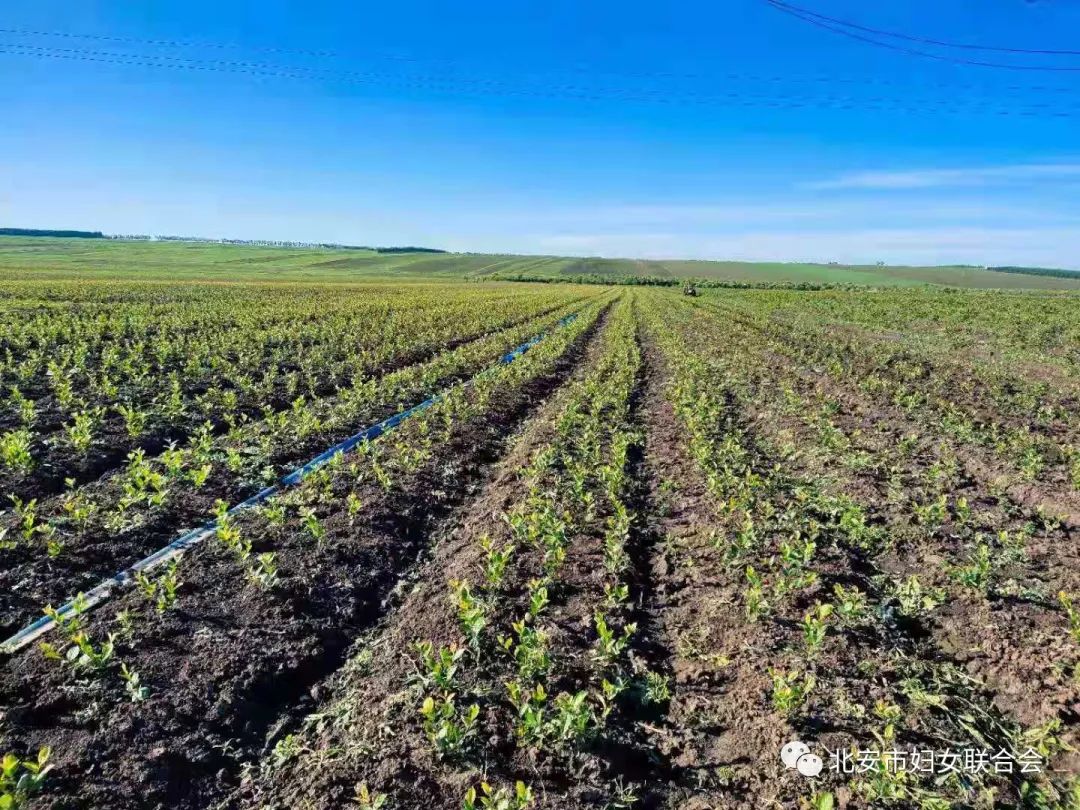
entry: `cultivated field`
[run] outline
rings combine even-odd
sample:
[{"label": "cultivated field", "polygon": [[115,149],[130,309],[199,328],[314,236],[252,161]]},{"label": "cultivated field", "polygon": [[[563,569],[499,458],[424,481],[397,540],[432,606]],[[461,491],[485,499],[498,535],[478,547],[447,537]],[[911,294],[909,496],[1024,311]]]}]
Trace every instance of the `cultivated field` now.
[{"label": "cultivated field", "polygon": [[380,253],[373,250],[349,249],[264,247],[210,243],[152,242],[0,236],[0,273],[4,278],[49,279],[61,278],[106,279],[215,280],[354,282],[358,280],[410,282],[427,279],[484,281],[520,279],[550,281],[595,280],[610,282],[625,278],[650,278],[672,281],[690,278],[719,283],[764,285],[854,285],[884,287],[948,286],[981,289],[1039,289],[1080,291],[1080,274],[1036,275],[994,271],[971,267],[863,266],[833,264],[610,259],[537,256],[440,253]]},{"label": "cultivated field", "polygon": [[[898,289],[881,291],[705,290],[696,298],[649,287],[328,279],[227,282],[105,268],[75,280],[57,257],[15,265],[0,283],[0,494],[0,633],[5,639],[48,613],[56,626],[0,656],[0,807],[157,808],[679,808],[1051,808],[1080,809],[1080,301],[1070,293]],[[209,520],[202,542],[117,586],[101,604],[52,610]],[[256,496],[326,449],[435,394],[442,395],[399,425]],[[824,761],[817,777],[784,766],[779,752],[799,739]]]}]

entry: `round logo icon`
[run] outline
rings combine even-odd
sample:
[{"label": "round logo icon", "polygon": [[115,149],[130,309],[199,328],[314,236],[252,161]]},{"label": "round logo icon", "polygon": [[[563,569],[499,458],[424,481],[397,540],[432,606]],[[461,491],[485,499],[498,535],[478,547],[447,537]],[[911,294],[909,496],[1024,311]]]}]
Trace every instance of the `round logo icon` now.
[{"label": "round logo icon", "polygon": [[781,759],[784,765],[789,769],[796,769],[799,759],[810,752],[809,747],[804,743],[800,741],[792,741],[783,746],[781,753]]},{"label": "round logo icon", "polygon": [[811,753],[804,753],[797,759],[796,766],[799,773],[806,777],[816,777],[823,771],[823,761],[818,755]]}]

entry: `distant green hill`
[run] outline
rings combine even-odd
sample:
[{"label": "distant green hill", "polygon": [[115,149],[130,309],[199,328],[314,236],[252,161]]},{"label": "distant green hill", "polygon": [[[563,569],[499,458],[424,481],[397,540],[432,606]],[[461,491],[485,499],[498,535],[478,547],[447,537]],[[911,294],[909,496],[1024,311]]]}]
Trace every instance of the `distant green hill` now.
[{"label": "distant green hill", "polygon": [[940,267],[849,265],[801,263],[622,259],[492,254],[460,254],[404,249],[394,250],[284,247],[198,242],[0,236],[0,278],[119,278],[293,281],[348,281],[360,279],[411,280],[532,280],[607,283],[647,279],[677,283],[681,279],[699,279],[743,285],[911,286],[938,285],[974,288],[1080,290],[1080,273],[1035,268],[951,266]]}]

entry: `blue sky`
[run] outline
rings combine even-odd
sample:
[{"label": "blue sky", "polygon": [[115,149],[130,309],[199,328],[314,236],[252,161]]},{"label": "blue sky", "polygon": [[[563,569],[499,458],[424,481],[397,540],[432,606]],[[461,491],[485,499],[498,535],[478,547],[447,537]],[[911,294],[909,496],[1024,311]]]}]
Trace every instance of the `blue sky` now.
[{"label": "blue sky", "polygon": [[[757,0],[718,2],[399,2],[388,4],[321,2],[71,2],[12,0],[0,16],[0,225],[378,244],[421,244],[461,250],[649,257],[1038,264],[1080,268],[1080,56],[1013,56],[956,51],[954,55],[1071,71],[1004,70],[952,64],[881,49],[811,26]],[[871,4],[845,0],[801,0],[821,13],[940,39],[1038,49],[1080,49],[1080,4],[1064,0],[973,0]]]}]

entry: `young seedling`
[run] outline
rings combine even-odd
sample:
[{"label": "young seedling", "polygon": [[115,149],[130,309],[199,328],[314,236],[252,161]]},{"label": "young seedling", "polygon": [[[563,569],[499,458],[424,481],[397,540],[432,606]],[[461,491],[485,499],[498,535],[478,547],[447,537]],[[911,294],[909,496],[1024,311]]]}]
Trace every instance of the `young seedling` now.
[{"label": "young seedling", "polygon": [[15,514],[18,518],[19,529],[24,541],[31,542],[36,534],[41,530],[37,520],[37,498],[25,502],[15,495],[8,495],[12,502]]},{"label": "young seedling", "polygon": [[747,619],[754,624],[769,613],[770,607],[765,597],[763,580],[759,573],[751,566],[747,566],[745,574],[748,583],[744,598],[745,608]]},{"label": "young seedling", "polygon": [[848,626],[856,625],[864,620],[867,614],[867,597],[865,593],[855,586],[847,588],[837,583],[834,587],[835,602],[834,610],[841,624]]},{"label": "young seedling", "polygon": [[624,652],[637,629],[636,623],[630,623],[624,626],[621,635],[617,635],[609,625],[603,613],[598,611],[594,616],[594,624],[597,631],[598,637],[593,654],[594,659],[604,667],[610,667]]},{"label": "young seedling", "polygon": [[965,587],[985,594],[990,589],[993,571],[993,566],[990,547],[986,542],[980,542],[966,565],[957,567],[952,573],[955,580]]},{"label": "young seedling", "polygon": [[817,683],[814,677],[811,673],[801,674],[795,671],[787,672],[780,670],[770,669],[769,674],[772,680],[772,703],[775,709],[786,716],[791,716],[803,706],[809,694]]},{"label": "young seedling", "polygon": [[517,736],[527,744],[537,747],[542,747],[545,741],[548,725],[545,718],[545,705],[548,698],[543,684],[538,684],[531,690],[524,688],[520,681],[510,681],[505,684],[511,704],[515,707],[520,721],[515,729]]},{"label": "young seedling", "polygon": [[161,615],[175,606],[177,601],[177,591],[181,583],[179,577],[179,559],[175,558],[168,563],[164,573],[155,581],[142,572],[137,572],[134,577],[137,585],[144,595],[154,606],[157,613]]},{"label": "young seedling", "polygon": [[894,585],[893,594],[898,600],[901,613],[910,618],[916,618],[931,612],[944,602],[945,595],[943,590],[939,588],[924,588],[916,575],[912,575],[901,583]]},{"label": "young seedling", "polygon": [[493,590],[499,590],[502,586],[509,562],[513,554],[514,546],[510,542],[501,548],[495,546],[489,535],[483,534],[479,540],[479,545],[485,553],[483,568],[484,579],[488,587]]},{"label": "young seedling", "polygon": [[531,580],[529,583],[529,599],[528,616],[530,620],[536,620],[549,603],[549,594],[547,586],[543,584],[541,580]]},{"label": "young seedling", "polygon": [[346,498],[346,511],[351,525],[353,525],[357,516],[361,512],[363,505],[362,501],[358,495],[354,492],[349,492]]},{"label": "young seedling", "polygon": [[804,638],[808,653],[812,656],[816,655],[824,641],[827,629],[827,621],[834,611],[831,604],[817,602],[812,610],[805,614],[802,625]]},{"label": "young seedling", "polygon": [[428,695],[420,709],[424,731],[440,756],[444,758],[453,758],[462,754],[476,731],[480,710],[479,705],[473,704],[460,710],[456,707],[453,694],[446,694],[438,700]]},{"label": "young seedling", "polygon": [[299,514],[302,526],[309,536],[315,541],[317,545],[321,545],[327,534],[326,529],[313,509],[309,507],[304,507],[300,509]]},{"label": "young seedling", "polygon": [[249,580],[264,590],[271,590],[279,584],[278,568],[276,562],[276,554],[272,552],[263,552],[255,556],[253,561],[249,559],[247,567],[247,573]]},{"label": "young seedling", "polygon": [[89,670],[96,673],[105,669],[111,661],[114,655],[116,634],[109,633],[105,641],[99,646],[95,646],[88,633],[80,629],[73,633],[69,640],[72,646],[62,655],[56,647],[47,642],[41,642],[39,646],[46,659],[67,663],[76,670]]},{"label": "young seedling", "polygon": [[504,650],[512,651],[518,670],[519,677],[526,682],[543,677],[549,670],[551,663],[548,647],[548,633],[542,629],[535,627],[522,620],[512,624],[512,628],[517,636],[516,645],[512,638],[507,636],[500,637],[500,644]]},{"label": "young seedling", "polygon": [[834,810],[835,804],[835,799],[834,794],[827,792],[814,793],[810,798],[802,798],[800,802],[801,810]]},{"label": "young seedling", "polygon": [[598,727],[598,720],[592,709],[587,703],[588,693],[583,690],[574,694],[560,693],[554,700],[554,714],[551,720],[550,735],[557,745],[579,745],[589,739]]},{"label": "young seedling", "polygon": [[457,608],[459,622],[463,633],[474,651],[479,651],[481,634],[487,624],[486,607],[481,600],[474,596],[468,583],[464,581],[455,580],[450,583],[452,598]]},{"label": "young seedling", "polygon": [[516,782],[513,791],[507,788],[494,788],[485,781],[481,783],[479,791],[475,788],[469,788],[465,795],[462,805],[462,810],[525,810],[533,801],[533,795],[530,787],[520,780]]},{"label": "young seedling", "polygon": [[33,434],[29,429],[21,428],[0,434],[0,464],[9,469],[23,473],[30,471],[34,464],[31,448],[33,440]]},{"label": "young seedling", "polygon": [[119,627],[119,631],[118,636],[122,638],[129,643],[134,639],[134,618],[129,609],[122,609],[115,614],[116,622]]},{"label": "young seedling", "polygon": [[455,677],[465,650],[454,645],[447,647],[435,648],[431,641],[417,641],[413,646],[419,658],[415,679],[426,689],[437,687],[448,692],[453,690]]},{"label": "young seedling", "polygon": [[896,728],[903,715],[902,709],[897,705],[879,699],[876,703],[874,709],[874,715],[883,722],[881,731],[873,730],[873,734],[884,749],[892,749],[896,734]]},{"label": "young seedling", "polygon": [[125,663],[121,663],[121,668],[120,675],[125,684],[125,688],[131,701],[134,702],[141,702],[145,700],[149,697],[149,688],[141,684],[141,679],[139,675],[135,670],[128,667]]},{"label": "young seedling", "polygon": [[361,810],[381,810],[386,806],[388,799],[387,794],[371,791],[368,786],[367,782],[361,782],[356,788],[356,794],[354,798],[354,803],[358,805]]},{"label": "young seedling", "polygon": [[601,682],[601,688],[595,696],[595,700],[600,708],[600,713],[599,717],[600,725],[604,724],[615,707],[615,702],[620,694],[626,690],[628,686],[627,681],[620,677],[613,682],[605,678]]},{"label": "young seedling", "polygon": [[1075,641],[1080,642],[1080,609],[1075,608],[1073,597],[1063,590],[1058,593],[1059,602],[1062,606],[1066,613],[1069,627],[1069,631]]},{"label": "young seedling", "polygon": [[33,795],[39,791],[47,775],[53,766],[49,762],[51,750],[48,746],[40,748],[35,759],[23,760],[13,753],[6,753],[0,763],[0,809],[5,810],[20,810]]}]

